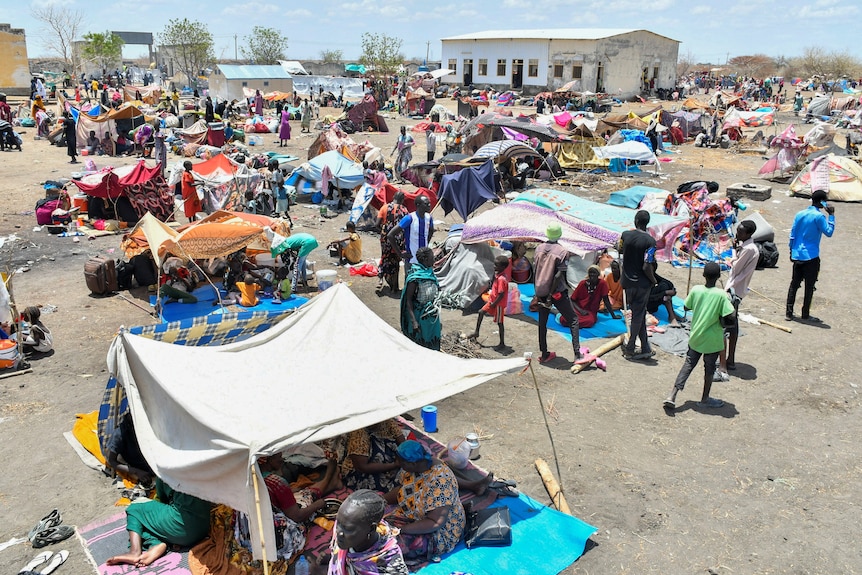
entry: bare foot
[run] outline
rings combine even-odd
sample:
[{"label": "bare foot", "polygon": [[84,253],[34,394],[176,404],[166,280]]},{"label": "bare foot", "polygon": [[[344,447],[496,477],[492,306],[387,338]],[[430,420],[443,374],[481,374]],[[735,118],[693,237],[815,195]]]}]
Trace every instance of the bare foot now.
[{"label": "bare foot", "polygon": [[142,553],[135,565],[138,567],[144,567],[148,566],[157,560],[165,554],[167,550],[167,546],[164,542],[159,544]]},{"label": "bare foot", "polygon": [[487,491],[489,487],[490,482],[493,481],[494,477],[493,473],[489,473],[486,477],[480,480],[474,491],[475,494],[480,497],[484,495]]},{"label": "bare foot", "polygon": [[109,558],[105,564],[111,566],[123,564],[136,565],[141,557],[140,555],[124,554],[125,555],[120,555]]},{"label": "bare foot", "polygon": [[669,322],[669,327],[674,328],[679,328],[680,326],[679,322],[676,320]]}]

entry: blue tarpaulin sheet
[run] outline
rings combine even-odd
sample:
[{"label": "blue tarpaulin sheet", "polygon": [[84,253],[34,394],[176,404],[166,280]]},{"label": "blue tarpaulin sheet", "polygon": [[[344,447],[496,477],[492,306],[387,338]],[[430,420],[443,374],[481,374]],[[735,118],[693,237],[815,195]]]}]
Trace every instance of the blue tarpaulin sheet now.
[{"label": "blue tarpaulin sheet", "polygon": [[465,221],[477,209],[488,201],[492,201],[498,198],[494,191],[495,187],[495,171],[493,161],[488,160],[479,167],[464,169],[452,174],[443,175],[440,189],[439,204],[447,215],[454,209]]}]

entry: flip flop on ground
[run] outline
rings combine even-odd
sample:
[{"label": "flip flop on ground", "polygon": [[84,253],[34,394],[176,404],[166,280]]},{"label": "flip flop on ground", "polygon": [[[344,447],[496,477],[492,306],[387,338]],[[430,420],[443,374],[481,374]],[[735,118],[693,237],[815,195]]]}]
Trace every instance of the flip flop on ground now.
[{"label": "flip flop on ground", "polygon": [[35,571],[36,568],[49,560],[54,553],[50,551],[43,551],[34,557],[24,568],[19,571],[19,575],[29,572]]},{"label": "flip flop on ground", "polygon": [[27,538],[31,541],[41,532],[49,528],[56,527],[62,523],[62,516],[58,509],[54,509],[47,515],[40,520],[30,531]]},{"label": "flip flop on ground", "polygon": [[49,575],[65,562],[69,555],[69,552],[66,550],[62,550],[53,556],[46,566],[41,569],[38,573],[41,575]]}]

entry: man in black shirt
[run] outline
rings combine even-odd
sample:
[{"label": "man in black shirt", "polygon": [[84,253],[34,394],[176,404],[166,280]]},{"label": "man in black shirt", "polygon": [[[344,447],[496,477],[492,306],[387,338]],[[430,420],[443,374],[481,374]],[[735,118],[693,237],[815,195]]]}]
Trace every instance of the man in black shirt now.
[{"label": "man in black shirt", "polygon": [[[649,211],[639,210],[634,217],[635,230],[624,231],[620,239],[620,252],[623,260],[621,281],[631,314],[631,318],[629,339],[622,349],[623,355],[629,359],[647,359],[655,355],[649,345],[646,321],[647,306],[651,290],[657,284],[652,265],[655,260],[656,242],[646,230],[650,217]],[[640,353],[635,353],[635,341],[639,337],[641,344]]]}]

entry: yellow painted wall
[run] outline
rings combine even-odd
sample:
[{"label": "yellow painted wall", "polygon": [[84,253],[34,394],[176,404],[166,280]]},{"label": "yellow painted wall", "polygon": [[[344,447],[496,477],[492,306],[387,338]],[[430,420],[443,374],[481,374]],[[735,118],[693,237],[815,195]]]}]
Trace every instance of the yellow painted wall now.
[{"label": "yellow painted wall", "polygon": [[0,24],[0,87],[29,87],[31,79],[26,46],[26,37],[22,29],[20,34],[11,33],[8,25]]}]

